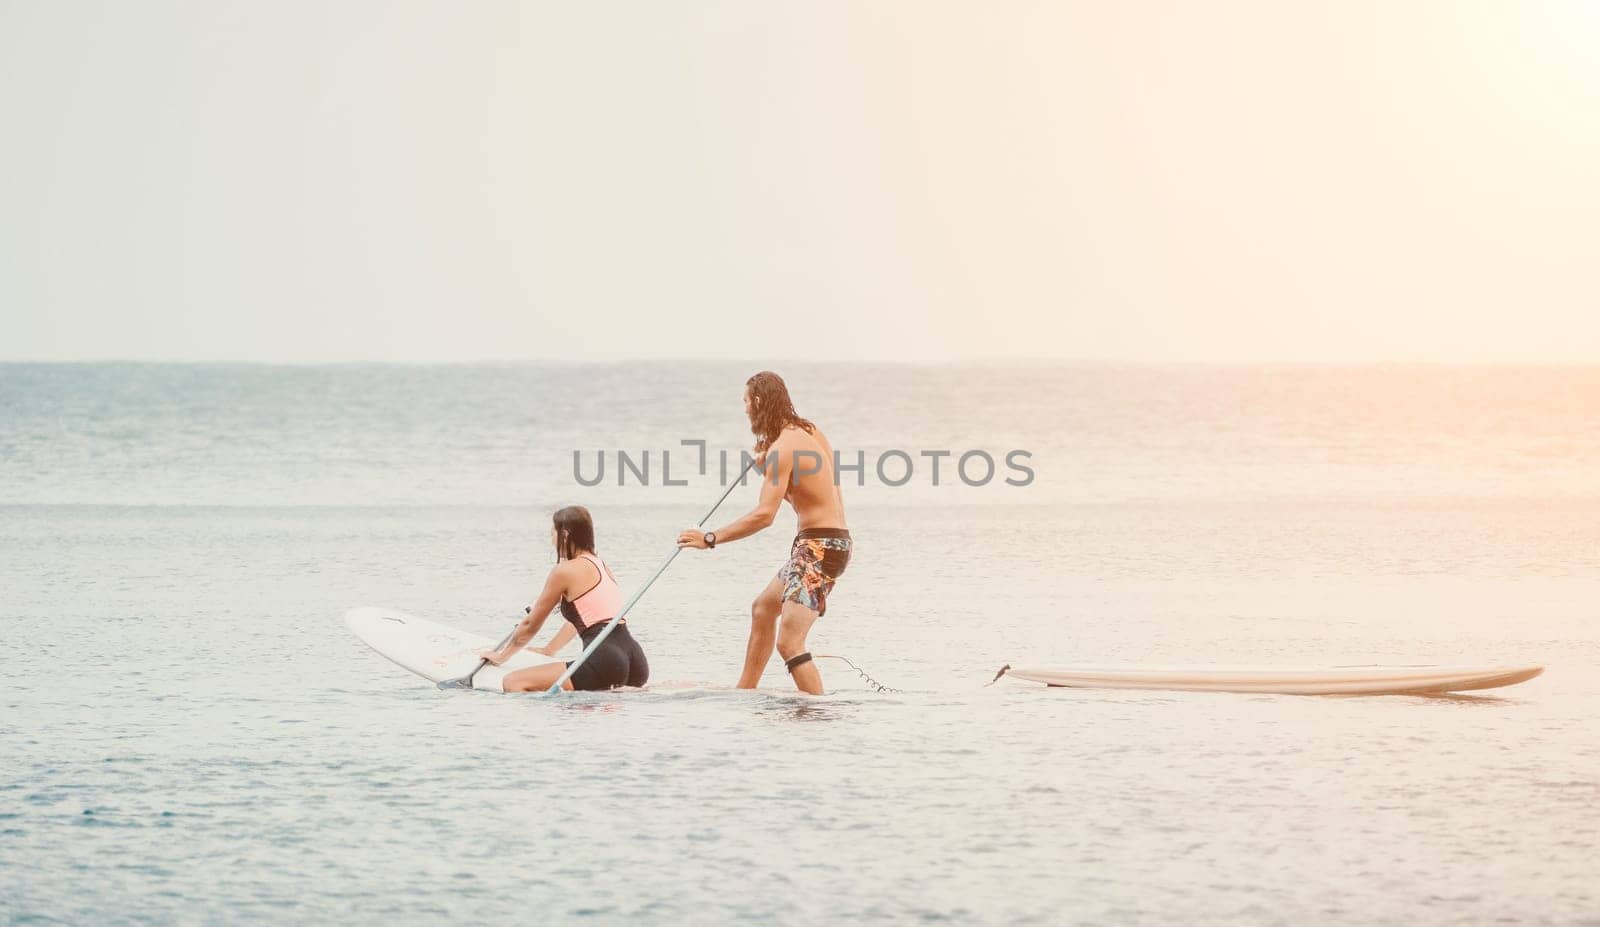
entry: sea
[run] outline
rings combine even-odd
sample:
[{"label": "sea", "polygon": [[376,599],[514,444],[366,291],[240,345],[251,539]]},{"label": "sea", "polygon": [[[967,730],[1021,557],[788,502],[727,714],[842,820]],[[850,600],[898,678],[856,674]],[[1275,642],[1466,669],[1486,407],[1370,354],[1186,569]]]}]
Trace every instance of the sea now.
[{"label": "sea", "polygon": [[[1600,924],[1600,367],[1390,365],[844,364],[676,361],[604,364],[290,365],[115,363],[0,364],[0,924],[492,923],[695,924]],[[515,623],[551,565],[549,514],[568,503],[592,509],[601,552],[630,595],[673,553],[676,533],[708,515],[752,441],[741,403],[745,377],[771,367],[840,452],[855,555],[810,638],[822,669],[827,696],[797,696],[776,659],[758,692],[735,691],[753,600],[787,555],[793,513],[752,538],[676,557],[628,617],[653,666],[646,691],[548,696],[441,690],[370,651],[342,621],[352,607],[382,605],[498,639]],[[1298,664],[1543,663],[1545,675],[1516,687],[1454,697],[1315,697],[1050,688],[995,674],[1002,666],[1102,663]],[[747,482],[709,518],[714,526],[749,510],[759,490]]]}]

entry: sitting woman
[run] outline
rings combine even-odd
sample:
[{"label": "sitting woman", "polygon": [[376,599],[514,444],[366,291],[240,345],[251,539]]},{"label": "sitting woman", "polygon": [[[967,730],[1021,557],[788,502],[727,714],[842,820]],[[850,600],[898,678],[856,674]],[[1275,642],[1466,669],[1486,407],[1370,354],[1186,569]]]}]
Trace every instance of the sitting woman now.
[{"label": "sitting woman", "polygon": [[[536,650],[552,657],[576,634],[581,636],[586,647],[622,609],[623,601],[619,585],[595,552],[594,529],[589,512],[581,506],[568,506],[553,515],[552,538],[558,558],[536,603],[526,609],[526,615],[501,649],[479,651],[480,656],[498,667],[531,641],[557,605],[567,622],[545,647]],[[648,678],[648,663],[643,652],[623,621],[562,687],[567,690],[597,690],[644,686]],[[502,686],[506,693],[548,690],[572,663],[566,662],[524,668],[505,675]]]}]

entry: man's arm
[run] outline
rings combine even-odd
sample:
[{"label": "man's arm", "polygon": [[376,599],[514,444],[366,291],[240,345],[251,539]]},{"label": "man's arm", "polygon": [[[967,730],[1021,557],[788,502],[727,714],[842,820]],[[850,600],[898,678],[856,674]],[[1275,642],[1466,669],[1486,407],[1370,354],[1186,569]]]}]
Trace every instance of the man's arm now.
[{"label": "man's arm", "polygon": [[[744,515],[715,530],[716,542],[720,544],[748,537],[770,526],[774,521],[779,508],[788,490],[792,476],[793,456],[790,443],[785,435],[771,448],[773,453],[771,471],[763,475],[760,494],[756,507]],[[705,548],[704,532],[698,527],[681,531],[678,541],[680,547]]]}]

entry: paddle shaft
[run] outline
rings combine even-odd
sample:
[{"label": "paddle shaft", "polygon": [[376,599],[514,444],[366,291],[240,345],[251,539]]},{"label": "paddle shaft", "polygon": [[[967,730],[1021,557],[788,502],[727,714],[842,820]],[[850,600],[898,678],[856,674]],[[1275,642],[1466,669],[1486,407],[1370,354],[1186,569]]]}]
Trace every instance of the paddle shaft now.
[{"label": "paddle shaft", "polygon": [[[649,588],[667,569],[683,548],[677,545],[652,575],[628,601],[617,615],[608,622],[594,639],[586,645],[576,660],[572,662],[550,688],[546,694],[558,693],[561,688],[621,623],[623,619]],[[741,484],[746,473],[757,463],[752,459],[728,487],[717,501],[697,523],[695,527],[703,527],[730,494],[735,487]]]},{"label": "paddle shaft", "polygon": [[[480,662],[477,667],[466,676],[461,678],[456,681],[468,688],[472,688],[474,676],[485,667],[490,662],[485,658],[480,660]],[[515,627],[512,632],[508,633],[496,647],[495,650],[497,651],[504,647],[511,639],[515,633]]]}]

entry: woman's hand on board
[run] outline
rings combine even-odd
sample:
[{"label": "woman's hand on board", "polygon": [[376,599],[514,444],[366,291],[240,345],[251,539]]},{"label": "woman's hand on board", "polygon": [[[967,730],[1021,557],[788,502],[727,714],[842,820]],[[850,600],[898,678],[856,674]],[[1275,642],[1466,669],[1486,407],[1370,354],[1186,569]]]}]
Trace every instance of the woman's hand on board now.
[{"label": "woman's hand on board", "polygon": [[491,649],[483,649],[476,652],[479,657],[493,665],[498,666],[502,664],[506,658],[499,650]]}]

